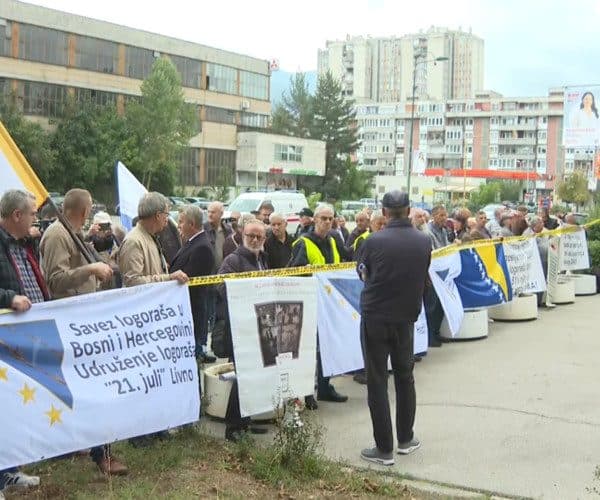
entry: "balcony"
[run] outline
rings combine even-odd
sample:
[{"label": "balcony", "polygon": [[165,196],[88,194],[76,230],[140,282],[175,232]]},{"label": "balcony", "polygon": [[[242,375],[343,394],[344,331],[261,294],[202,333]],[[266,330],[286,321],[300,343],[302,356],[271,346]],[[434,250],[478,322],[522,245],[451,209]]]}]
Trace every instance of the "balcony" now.
[{"label": "balcony", "polygon": [[535,145],[536,143],[536,139],[534,138],[516,138],[510,137],[512,138],[498,138],[498,144],[503,145],[507,144],[514,145]]},{"label": "balcony", "polygon": [[537,130],[538,126],[536,121],[535,123],[523,123],[503,124],[499,124],[498,127],[499,130]]}]

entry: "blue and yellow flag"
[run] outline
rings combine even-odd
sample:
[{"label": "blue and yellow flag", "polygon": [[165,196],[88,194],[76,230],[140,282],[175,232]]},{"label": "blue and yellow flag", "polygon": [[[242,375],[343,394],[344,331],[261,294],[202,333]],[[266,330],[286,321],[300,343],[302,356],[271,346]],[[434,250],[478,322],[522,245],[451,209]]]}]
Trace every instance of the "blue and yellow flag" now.
[{"label": "blue and yellow flag", "polygon": [[20,189],[28,191],[35,195],[38,207],[41,206],[48,197],[48,192],[29,164],[27,160],[21,152],[2,123],[0,121],[0,196],[6,191],[12,189]]},{"label": "blue and yellow flag", "polygon": [[461,268],[460,274],[454,279],[459,292],[464,309],[479,308],[501,304],[512,300],[512,290],[511,281],[504,253],[503,245],[499,243],[460,250]]}]

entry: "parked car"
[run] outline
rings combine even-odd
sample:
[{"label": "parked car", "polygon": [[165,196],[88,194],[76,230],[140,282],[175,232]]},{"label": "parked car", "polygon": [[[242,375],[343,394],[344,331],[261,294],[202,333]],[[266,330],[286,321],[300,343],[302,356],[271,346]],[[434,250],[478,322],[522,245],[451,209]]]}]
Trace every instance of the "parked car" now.
[{"label": "parked car", "polygon": [[494,213],[496,209],[500,208],[504,208],[506,206],[503,204],[489,204],[485,206],[484,206],[481,210],[485,212],[488,220],[490,220],[494,219]]},{"label": "parked car", "polygon": [[307,200],[303,193],[297,191],[283,190],[279,191],[264,191],[246,192],[241,194],[229,205],[228,210],[224,212],[223,218],[230,218],[231,212],[237,211],[243,214],[257,211],[261,204],[267,201],[272,203],[276,212],[280,213],[285,216],[288,223],[287,230],[290,233],[294,233],[299,223],[298,211],[308,207]]},{"label": "parked car", "polygon": [[188,203],[183,197],[173,196],[169,196],[168,199],[170,202],[172,206],[172,208],[176,209],[177,207],[182,206],[188,204]]},{"label": "parked car", "polygon": [[348,221],[354,221],[356,214],[360,212],[367,206],[364,202],[360,201],[342,201],[341,206],[340,215],[344,216]]}]

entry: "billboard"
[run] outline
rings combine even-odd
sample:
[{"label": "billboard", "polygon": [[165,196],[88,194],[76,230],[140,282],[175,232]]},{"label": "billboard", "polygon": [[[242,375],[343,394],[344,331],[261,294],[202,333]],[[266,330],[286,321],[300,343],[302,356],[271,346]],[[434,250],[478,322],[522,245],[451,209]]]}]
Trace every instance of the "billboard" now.
[{"label": "billboard", "polygon": [[576,148],[587,147],[597,147],[600,143],[600,115],[598,98],[600,100],[600,85],[590,86],[566,87],[564,95],[563,144],[566,147]]}]

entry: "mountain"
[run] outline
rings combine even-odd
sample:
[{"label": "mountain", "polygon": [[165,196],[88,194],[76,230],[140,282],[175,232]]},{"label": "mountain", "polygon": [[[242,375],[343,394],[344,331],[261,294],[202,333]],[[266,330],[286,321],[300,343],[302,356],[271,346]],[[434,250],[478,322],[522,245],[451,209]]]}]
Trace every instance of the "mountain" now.
[{"label": "mountain", "polygon": [[[285,91],[289,94],[290,82],[291,77],[295,76],[295,73],[279,70],[273,72],[271,75],[271,103],[274,108],[281,99]],[[308,83],[309,91],[315,93],[318,76],[316,71],[310,71],[305,73],[306,79]]]}]

